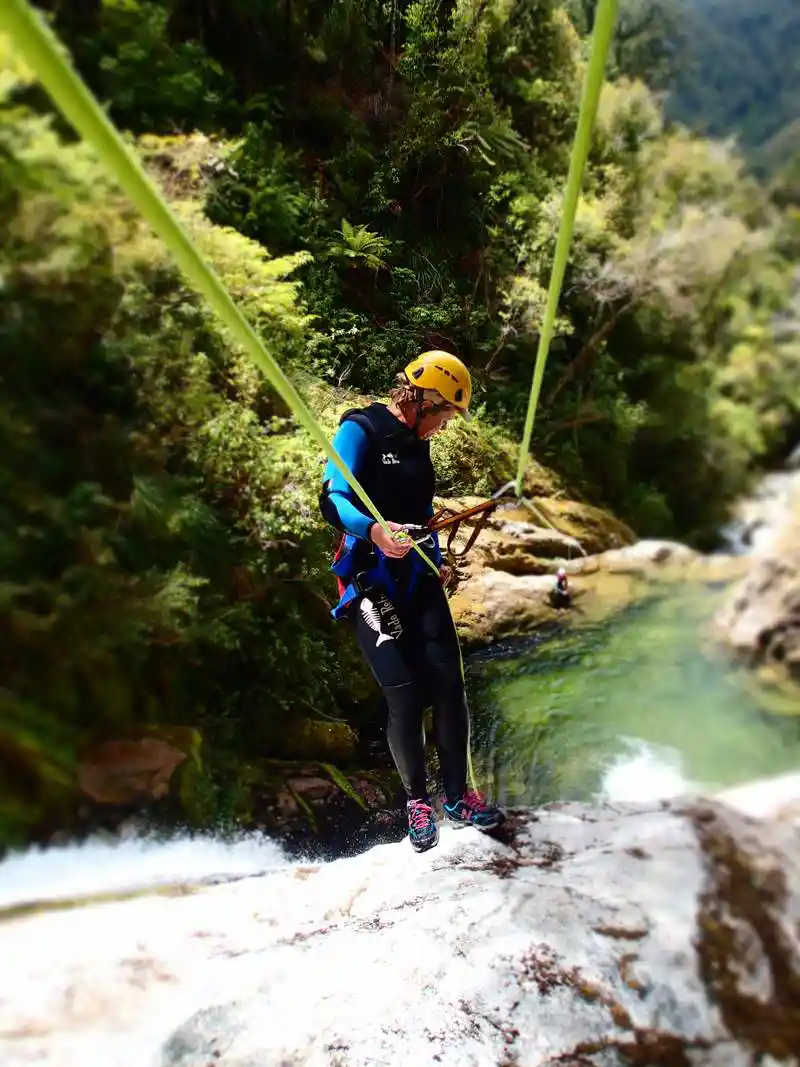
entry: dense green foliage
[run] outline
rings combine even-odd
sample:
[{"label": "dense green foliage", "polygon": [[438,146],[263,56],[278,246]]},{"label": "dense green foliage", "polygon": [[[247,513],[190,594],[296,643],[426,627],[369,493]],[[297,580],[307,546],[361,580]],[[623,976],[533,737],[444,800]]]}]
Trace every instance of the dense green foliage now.
[{"label": "dense green foliage", "polygon": [[[154,0],[104,0],[83,23],[64,19],[63,30],[90,82],[120,121],[138,132],[154,132],[154,108],[136,95],[153,91],[146,58],[154,53],[164,82],[186,84],[186,92],[172,92],[156,133],[203,123],[191,87],[202,75],[187,73],[188,55],[235,85],[236,116],[229,98],[216,119],[235,138],[221,156],[206,197],[209,217],[265,244],[274,255],[306,250],[313,258],[297,275],[318,332],[306,344],[305,365],[327,380],[369,391],[385,387],[399,362],[423,346],[442,345],[460,351],[477,371],[480,395],[493,419],[519,430],[558,221],[558,206],[577,110],[584,51],[570,21],[548,0],[447,4],[312,3],[306,6],[250,0],[222,10],[201,0],[181,0],[165,8]],[[636,4],[626,4],[620,28],[629,52],[617,48],[617,81],[606,90],[561,310],[561,335],[550,360],[537,436],[538,453],[646,531],[694,536],[712,527],[726,501],[738,490],[753,456],[779,449],[795,398],[788,388],[797,353],[772,343],[771,317],[785,302],[790,273],[775,250],[784,222],[732,152],[664,129],[657,105],[643,85],[621,76],[625,71],[646,73],[657,32],[650,20],[641,33]],[[171,53],[163,42],[171,35],[182,43]],[[586,3],[581,18],[590,26],[592,4]]]},{"label": "dense green foliage", "polygon": [[[7,105],[3,108],[1,209],[4,225],[0,342],[1,360],[3,675],[0,777],[16,791],[21,810],[5,810],[0,840],[69,801],[79,747],[132,727],[168,723],[170,712],[200,728],[212,753],[269,752],[289,710],[332,711],[347,700],[351,682],[336,669],[337,634],[316,634],[327,610],[315,583],[329,540],[315,517],[313,486],[319,460],[301,438],[284,432],[287,422],[249,362],[233,351],[200,300],[185,288],[161,245],[138,220],[84,146],[60,144],[46,120]],[[304,257],[270,260],[258,246],[234,232],[212,227],[189,201],[175,204],[203,250],[261,334],[288,355],[300,349],[307,322],[297,305],[296,284],[288,280]]]},{"label": "dense green foliage", "polygon": [[800,68],[797,57],[800,34],[800,9],[794,0],[760,0],[755,4],[743,4],[728,0],[682,0],[682,7],[678,9],[683,27],[681,64],[671,87],[668,115],[705,134],[718,138],[736,136],[759,167],[770,169],[800,155]]},{"label": "dense green foliage", "polygon": [[[6,814],[0,837],[24,834],[67,803],[81,745],[144,724],[199,726],[210,758],[193,817],[207,820],[230,806],[232,769],[254,754],[276,752],[292,715],[330,715],[348,704],[362,674],[349,641],[328,621],[330,536],[315,511],[320,459],[131,211],[92,156],[46,115],[47,103],[11,73],[7,54],[0,70],[0,271],[0,413],[2,498],[3,698],[0,773],[23,800]],[[527,397],[579,98],[586,46],[567,15],[549,0],[463,0],[459,3],[241,0],[221,5],[203,0],[66,0],[48,5],[82,72],[118,122],[137,136],[140,151],[241,306],[332,429],[352,390],[381,394],[404,359],[434,344],[459,352],[474,369],[481,420],[435,443],[443,490],[487,491],[509,475]],[[644,533],[704,538],[758,460],[783,447],[800,406],[797,328],[773,325],[790,300],[791,199],[769,199],[730,150],[666,129],[646,85],[622,75],[604,91],[534,439],[536,457],[593,500],[610,506]]]}]

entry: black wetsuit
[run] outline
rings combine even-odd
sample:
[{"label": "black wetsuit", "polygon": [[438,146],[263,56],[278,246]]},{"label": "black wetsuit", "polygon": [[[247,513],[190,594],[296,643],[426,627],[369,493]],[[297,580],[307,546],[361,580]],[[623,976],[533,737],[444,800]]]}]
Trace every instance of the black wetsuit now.
[{"label": "black wetsuit", "polygon": [[[385,696],[388,707],[387,741],[409,798],[427,797],[424,749],[423,713],[428,706],[433,707],[436,738],[446,797],[454,802],[463,795],[466,787],[466,765],[469,725],[458,640],[442,585],[432,576],[423,579],[408,601],[395,605],[379,587],[368,591],[354,601],[351,617],[355,626],[358,643]],[[378,611],[382,632],[391,634],[393,639],[384,641],[373,627],[369,617]]]},{"label": "black wetsuit", "polygon": [[[333,568],[339,577],[340,601],[333,615],[347,619],[355,629],[358,643],[388,703],[387,742],[409,798],[427,798],[423,719],[425,709],[431,705],[445,793],[449,802],[459,800],[466,790],[469,719],[458,638],[441,581],[413,550],[401,560],[389,560],[368,539],[373,521],[334,466],[330,462],[326,470],[324,514],[346,534]],[[345,416],[333,443],[386,520],[423,525],[432,514],[435,477],[427,442],[421,440],[382,405],[377,404]],[[427,552],[437,565],[442,560],[436,538]]]}]

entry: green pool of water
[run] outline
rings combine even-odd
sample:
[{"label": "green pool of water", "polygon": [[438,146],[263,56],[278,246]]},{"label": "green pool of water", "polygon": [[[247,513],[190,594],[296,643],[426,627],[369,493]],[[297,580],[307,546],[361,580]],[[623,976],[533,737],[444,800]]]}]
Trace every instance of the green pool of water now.
[{"label": "green pool of water", "polygon": [[602,791],[618,799],[651,799],[679,792],[688,784],[719,789],[761,776],[800,769],[800,715],[768,714],[748,671],[733,671],[703,632],[719,602],[719,595],[707,589],[679,587],[653,597],[600,625],[542,636],[533,642],[473,659],[466,665],[473,709],[473,756],[480,781],[490,785],[493,795],[508,804],[538,804],[556,799],[586,800]]}]

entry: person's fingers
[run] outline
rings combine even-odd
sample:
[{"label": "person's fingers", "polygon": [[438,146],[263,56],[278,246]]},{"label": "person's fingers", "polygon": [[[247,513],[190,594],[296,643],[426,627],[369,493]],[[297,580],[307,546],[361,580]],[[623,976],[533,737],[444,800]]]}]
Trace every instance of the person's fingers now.
[{"label": "person's fingers", "polygon": [[390,542],[389,554],[395,558],[402,558],[409,552],[412,547],[410,543],[402,542]]},{"label": "person's fingers", "polygon": [[411,544],[404,542],[399,543],[393,542],[391,555],[392,554],[394,558],[403,558],[411,549]]},{"label": "person's fingers", "polygon": [[385,554],[393,558],[398,558],[405,554],[403,545],[394,541],[391,539],[384,536],[381,540],[379,546]]},{"label": "person's fingers", "polygon": [[[372,539],[385,555],[394,559],[402,558],[413,548],[413,542],[409,537],[399,540],[389,535],[381,528],[376,527],[372,535]],[[387,522],[387,526],[395,533],[404,530],[403,525],[392,522]]]}]

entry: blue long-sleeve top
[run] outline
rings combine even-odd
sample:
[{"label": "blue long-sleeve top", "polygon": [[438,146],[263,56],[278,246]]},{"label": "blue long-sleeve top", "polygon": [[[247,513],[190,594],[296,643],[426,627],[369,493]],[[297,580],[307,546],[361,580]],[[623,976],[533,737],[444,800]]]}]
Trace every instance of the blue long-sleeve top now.
[{"label": "blue long-sleeve top", "polygon": [[[364,510],[360,501],[336,466],[328,459],[323,477],[328,487],[329,500],[334,507],[344,529],[351,537],[370,542],[370,531],[375,522],[374,518]],[[358,479],[369,445],[368,433],[354,420],[346,420],[339,428],[333,440],[333,444],[344,462]],[[437,534],[432,533],[433,546],[425,551],[437,566],[441,566],[442,556]],[[426,565],[413,549],[405,559],[414,571],[427,569]],[[335,617],[339,617],[340,611],[356,593],[351,586],[344,590],[339,604],[334,611]],[[385,558],[381,550],[374,545],[379,561]],[[432,500],[426,517],[432,517],[434,513]]]},{"label": "blue long-sleeve top", "polygon": [[[329,495],[343,526],[348,532],[361,539],[369,540],[371,528],[375,521],[373,517],[364,511],[360,502],[339,470],[329,459],[324,474],[324,479],[329,485]],[[333,444],[344,462],[357,478],[368,447],[368,439],[366,431],[354,421],[348,419],[340,427],[333,440]]]}]

